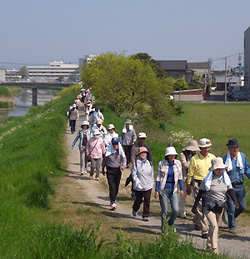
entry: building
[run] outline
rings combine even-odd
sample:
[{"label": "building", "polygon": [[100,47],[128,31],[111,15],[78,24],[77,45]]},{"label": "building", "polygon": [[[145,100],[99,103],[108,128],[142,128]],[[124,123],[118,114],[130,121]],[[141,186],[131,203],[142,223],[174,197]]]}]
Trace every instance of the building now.
[{"label": "building", "polygon": [[79,58],[79,67],[80,71],[82,70],[82,66],[87,63],[88,64],[99,55],[84,55],[83,58]]},{"label": "building", "polygon": [[250,92],[250,25],[247,30],[244,33],[244,84]]},{"label": "building", "polygon": [[50,65],[48,66],[28,66],[26,67],[27,73],[27,77],[32,81],[46,81],[50,82],[61,81],[70,81],[74,82],[78,81],[79,77],[79,65],[73,64],[65,64],[61,61],[50,61]]},{"label": "building", "polygon": [[22,77],[19,70],[13,69],[11,70],[6,70],[5,73],[5,80],[9,82],[10,81],[19,81]]},{"label": "building", "polygon": [[5,69],[0,69],[0,83],[3,82],[5,82]]}]

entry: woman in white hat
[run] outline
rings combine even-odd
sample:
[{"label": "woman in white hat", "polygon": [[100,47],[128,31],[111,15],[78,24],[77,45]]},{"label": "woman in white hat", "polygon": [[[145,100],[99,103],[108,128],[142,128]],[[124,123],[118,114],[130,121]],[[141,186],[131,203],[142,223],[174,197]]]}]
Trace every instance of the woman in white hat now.
[{"label": "woman in white hat", "polygon": [[89,125],[88,121],[83,121],[81,125],[81,129],[77,134],[77,135],[72,144],[72,148],[71,146],[72,150],[79,138],[79,145],[78,145],[80,153],[80,171],[82,176],[84,173],[87,174],[87,161],[86,150],[87,144],[89,140],[91,137],[91,133],[89,129]]},{"label": "woman in white hat", "polygon": [[182,164],[183,185],[184,191],[184,196],[180,198],[179,199],[179,217],[182,218],[186,218],[185,206],[186,204],[186,195],[187,183],[187,179],[188,169],[190,164],[190,160],[196,153],[196,152],[200,151],[198,144],[196,140],[190,140],[186,146],[185,146],[180,154],[180,160]]},{"label": "woman in white hat", "polygon": [[108,127],[108,132],[105,136],[104,143],[105,141],[105,147],[107,148],[111,143],[112,138],[116,138],[115,137],[119,138],[118,134],[115,131],[115,126],[113,124],[109,124]]},{"label": "woman in white hat", "polygon": [[199,192],[196,198],[193,206],[192,211],[195,215],[197,213],[197,209],[201,196],[203,199],[203,211],[207,218],[209,222],[209,229],[207,243],[207,248],[212,250],[214,253],[218,254],[218,220],[221,216],[226,202],[226,194],[227,192],[234,202],[235,207],[238,209],[239,205],[234,192],[230,179],[225,169],[226,168],[221,157],[217,157],[212,159],[212,166],[209,171],[209,172],[202,182],[199,188]]},{"label": "woman in white hat", "polygon": [[177,155],[178,155],[174,147],[167,147],[165,155],[165,160],[159,162],[157,170],[156,180],[155,193],[155,198],[160,199],[161,211],[161,228],[163,232],[166,219],[168,215],[168,200],[170,200],[171,210],[171,214],[169,219],[167,223],[170,226],[174,225],[177,216],[178,210],[178,197],[177,184],[179,185],[180,191],[180,197],[184,196],[183,195],[183,190],[182,169],[181,162],[176,159]]}]

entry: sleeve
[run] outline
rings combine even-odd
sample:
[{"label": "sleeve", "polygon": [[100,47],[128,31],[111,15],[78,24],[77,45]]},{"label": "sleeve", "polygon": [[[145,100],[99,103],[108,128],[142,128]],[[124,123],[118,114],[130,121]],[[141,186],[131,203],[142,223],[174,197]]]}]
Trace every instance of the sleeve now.
[{"label": "sleeve", "polygon": [[78,132],[78,133],[72,144],[72,150],[75,145],[80,135],[80,132]]},{"label": "sleeve", "polygon": [[194,174],[195,166],[195,161],[194,156],[192,159],[191,157],[190,164],[188,170],[187,184],[190,184]]},{"label": "sleeve", "polygon": [[234,202],[236,205],[238,203],[235,193],[233,189],[234,188],[230,188],[227,192]]},{"label": "sleeve", "polygon": [[185,156],[182,152],[180,155],[180,159],[182,166],[182,168],[186,170],[187,169],[189,168],[190,162],[191,161],[187,161]]},{"label": "sleeve", "polygon": [[156,181],[160,181],[161,169],[161,162],[159,162],[157,169],[156,177]]},{"label": "sleeve", "polygon": [[102,166],[102,170],[104,170],[106,166],[107,157],[105,156],[103,157]]},{"label": "sleeve", "polygon": [[139,187],[139,180],[137,174],[137,166],[136,168],[135,164],[134,162],[131,168],[131,173],[133,181],[133,188],[135,189]]},{"label": "sleeve", "polygon": [[102,154],[105,154],[106,151],[105,146],[103,140],[102,140],[101,144]]},{"label": "sleeve", "polygon": [[134,163],[136,158],[136,153],[135,155],[136,150],[134,145],[132,146],[131,157],[131,162]]},{"label": "sleeve", "polygon": [[246,176],[250,179],[250,167],[247,160],[245,155],[244,154],[245,160],[245,165],[244,163],[245,172]]},{"label": "sleeve", "polygon": [[133,143],[135,143],[137,138],[137,136],[135,130],[133,128]]},{"label": "sleeve", "polygon": [[183,180],[181,179],[179,179],[178,182],[180,189],[182,192],[184,190],[183,185]]}]

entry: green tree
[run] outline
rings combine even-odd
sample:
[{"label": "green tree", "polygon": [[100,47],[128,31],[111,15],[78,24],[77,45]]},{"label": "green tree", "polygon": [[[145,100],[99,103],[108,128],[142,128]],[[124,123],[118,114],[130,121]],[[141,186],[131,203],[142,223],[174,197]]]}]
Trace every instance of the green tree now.
[{"label": "green tree", "polygon": [[27,76],[27,71],[26,66],[21,67],[19,68],[19,72],[22,77],[22,78],[26,78]]},{"label": "green tree", "polygon": [[174,85],[174,89],[177,90],[186,90],[188,89],[188,85],[185,80],[184,78],[179,78],[175,80]]},{"label": "green tree", "polygon": [[137,113],[140,119],[145,122],[156,124],[169,121],[179,108],[176,108],[176,104],[169,101],[169,96],[173,89],[165,78],[158,78],[152,68],[151,64],[147,62],[142,62],[138,59],[127,58],[122,54],[107,52],[109,53],[100,55],[89,64],[84,66],[81,77],[84,84],[92,88],[96,97],[100,100],[108,101],[117,113],[128,112],[132,114]]}]

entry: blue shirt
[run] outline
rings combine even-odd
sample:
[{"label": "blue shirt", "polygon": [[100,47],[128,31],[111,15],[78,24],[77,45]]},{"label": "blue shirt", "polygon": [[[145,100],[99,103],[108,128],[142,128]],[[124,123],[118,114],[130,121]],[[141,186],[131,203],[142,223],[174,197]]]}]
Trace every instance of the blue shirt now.
[{"label": "blue shirt", "polygon": [[[233,185],[234,184],[239,183],[243,183],[244,181],[244,175],[245,173],[247,177],[250,178],[250,167],[247,161],[246,157],[244,153],[240,152],[242,159],[243,167],[245,168],[239,169],[241,168],[237,167],[237,160],[231,157],[232,164],[233,168],[232,170],[228,171],[228,174]],[[223,158],[223,162],[225,163],[227,158],[227,156],[226,154]]]}]

